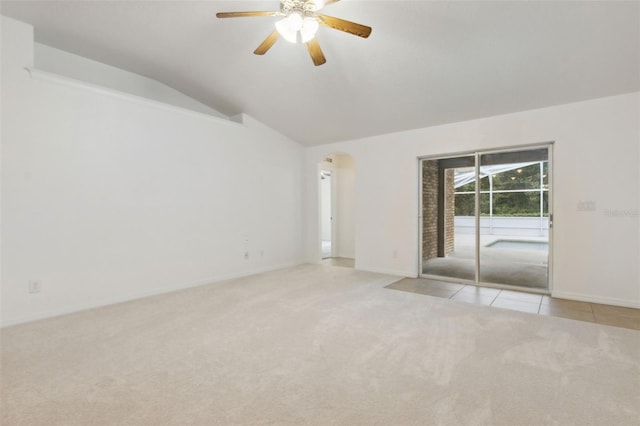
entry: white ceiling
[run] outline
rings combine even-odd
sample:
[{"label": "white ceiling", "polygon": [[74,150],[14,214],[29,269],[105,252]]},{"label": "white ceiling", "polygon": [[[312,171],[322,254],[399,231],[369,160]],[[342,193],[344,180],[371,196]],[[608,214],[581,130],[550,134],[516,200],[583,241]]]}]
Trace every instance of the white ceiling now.
[{"label": "white ceiling", "polygon": [[2,1],[1,13],[35,26],[36,41],[159,80],[226,114],[245,112],[307,146],[531,109],[640,90],[640,2],[472,1],[385,1],[343,0],[326,8],[324,13],[371,26],[374,30],[368,40],[323,27],[317,36],[328,63],[314,68],[305,47],[281,40],[263,57],[251,53],[273,29],[274,17],[215,19],[216,11],[278,10],[279,1]]}]

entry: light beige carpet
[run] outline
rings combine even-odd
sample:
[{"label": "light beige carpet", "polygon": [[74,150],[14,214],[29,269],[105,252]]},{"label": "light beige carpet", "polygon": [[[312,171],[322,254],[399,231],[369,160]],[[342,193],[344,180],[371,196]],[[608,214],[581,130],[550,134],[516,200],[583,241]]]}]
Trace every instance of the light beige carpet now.
[{"label": "light beige carpet", "polygon": [[640,420],[640,332],[594,324],[478,306],[383,288],[396,278],[327,265],[307,265],[74,314],[2,330],[1,389],[2,425],[292,425],[432,425],[637,425]]}]

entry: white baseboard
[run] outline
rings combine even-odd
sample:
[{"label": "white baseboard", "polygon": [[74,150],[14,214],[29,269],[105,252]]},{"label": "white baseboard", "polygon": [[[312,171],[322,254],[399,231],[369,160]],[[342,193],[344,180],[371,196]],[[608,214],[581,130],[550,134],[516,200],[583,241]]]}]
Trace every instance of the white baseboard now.
[{"label": "white baseboard", "polygon": [[[0,327],[4,327],[31,322],[86,310],[110,305],[195,287],[258,274],[299,265],[303,263],[292,262],[284,264],[236,273],[226,274],[176,285],[163,287],[144,292],[138,292],[115,298],[106,301],[81,305],[68,306],[23,317],[9,319],[1,322]],[[603,304],[640,309],[640,301],[636,301],[561,291],[552,291],[552,296],[558,298]],[[413,272],[356,265],[357,270],[401,277],[417,278],[417,274]]]},{"label": "white baseboard", "polygon": [[296,266],[302,263],[293,262],[285,264],[274,266],[254,269],[250,271],[220,275],[214,277],[197,280],[178,285],[166,286],[147,291],[132,293],[100,302],[80,305],[67,306],[22,317],[8,319],[0,323],[0,328],[26,323],[59,316],[115,304],[167,293],[184,289],[206,285],[224,281],[258,274],[280,269]]},{"label": "white baseboard", "polygon": [[552,291],[552,297],[573,300],[587,302],[610,305],[624,307],[635,308],[640,309],[640,301],[636,301],[616,298],[598,296],[588,295],[576,293],[560,291]]},{"label": "white baseboard", "polygon": [[416,278],[417,274],[414,272],[409,272],[405,271],[373,267],[356,264],[355,269],[357,270],[378,273],[388,275],[403,277]]}]

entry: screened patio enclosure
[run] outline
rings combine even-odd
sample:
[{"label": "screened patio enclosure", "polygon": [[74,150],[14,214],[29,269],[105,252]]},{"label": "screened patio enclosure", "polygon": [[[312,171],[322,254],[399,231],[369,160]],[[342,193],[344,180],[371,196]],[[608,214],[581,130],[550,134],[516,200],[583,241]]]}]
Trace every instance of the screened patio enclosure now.
[{"label": "screened patio enclosure", "polygon": [[[547,161],[485,166],[480,169],[480,235],[508,235],[517,236],[548,237],[548,206]],[[455,217],[455,228],[457,233],[468,233],[474,229],[474,206],[469,202],[475,194],[475,169],[456,169],[454,173]]]}]

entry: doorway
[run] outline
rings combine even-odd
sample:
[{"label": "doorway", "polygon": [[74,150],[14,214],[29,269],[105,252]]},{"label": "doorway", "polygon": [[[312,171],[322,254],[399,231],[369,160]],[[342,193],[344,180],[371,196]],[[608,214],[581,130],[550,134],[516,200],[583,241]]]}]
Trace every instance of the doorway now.
[{"label": "doorway", "polygon": [[[329,155],[318,165],[319,179],[319,208],[318,212],[319,218],[319,260],[333,264],[337,263],[341,266],[348,265],[353,266],[355,262],[355,161],[351,155],[343,153],[334,153]],[[326,261],[330,258],[330,262]]]},{"label": "doorway", "polygon": [[332,172],[329,170],[322,170],[320,174],[320,218],[321,240],[321,253],[322,259],[333,257],[333,240],[332,236],[333,228],[332,223],[333,219],[332,210],[333,205],[332,200]]},{"label": "doorway", "polygon": [[511,287],[537,292],[548,292],[550,288],[549,267],[552,222],[551,205],[551,145],[478,152],[441,157],[421,158],[420,273],[424,277],[455,281],[484,286]]}]

